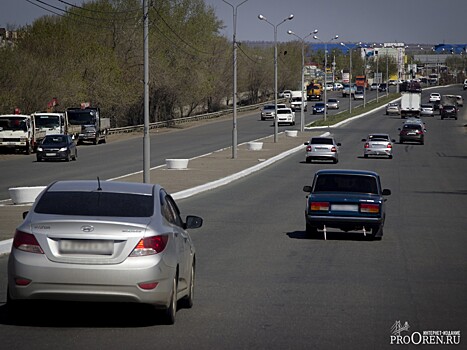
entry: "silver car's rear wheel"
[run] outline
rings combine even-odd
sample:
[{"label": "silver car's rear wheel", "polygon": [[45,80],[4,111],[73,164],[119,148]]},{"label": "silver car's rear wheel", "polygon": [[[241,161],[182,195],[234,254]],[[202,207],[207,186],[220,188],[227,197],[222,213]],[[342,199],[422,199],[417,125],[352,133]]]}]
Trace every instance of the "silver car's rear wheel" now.
[{"label": "silver car's rear wheel", "polygon": [[188,288],[189,288],[188,295],[186,296],[181,300],[182,304],[181,306],[185,308],[191,308],[193,305],[194,296],[195,276],[195,266],[193,262],[191,269],[190,280]]},{"label": "silver car's rear wheel", "polygon": [[172,283],[172,293],[170,301],[168,308],[164,311],[164,315],[163,315],[165,323],[169,325],[175,324],[175,320],[177,308],[177,276],[175,276]]}]

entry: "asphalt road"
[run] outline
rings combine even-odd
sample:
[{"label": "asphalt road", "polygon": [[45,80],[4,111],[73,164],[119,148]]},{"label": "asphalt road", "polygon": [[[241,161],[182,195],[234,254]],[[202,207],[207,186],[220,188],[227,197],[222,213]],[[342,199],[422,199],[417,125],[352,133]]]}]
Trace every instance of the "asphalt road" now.
[{"label": "asphalt road", "polygon": [[[0,200],[9,198],[8,188],[12,187],[33,186],[44,186],[56,180],[73,179],[87,179],[94,178],[109,179],[140,171],[143,167],[143,138],[141,134],[139,137],[128,138],[124,135],[121,141],[117,139],[106,144],[95,145],[87,144],[78,146],[78,161],[66,163],[62,162],[45,162],[37,163],[34,154],[29,156],[21,154],[10,156],[5,159],[0,159]],[[164,164],[166,158],[190,158],[218,150],[232,145],[232,117],[225,117],[209,123],[197,123],[198,127],[186,128],[172,132],[165,130],[152,132],[150,138],[151,146],[150,151],[152,167]],[[239,115],[237,125],[238,143],[247,142],[273,134],[274,128],[271,121],[259,122],[260,115],[258,110]],[[329,92],[327,97],[338,97],[342,107],[338,110],[329,110],[329,116],[349,108],[348,98],[342,98],[340,92]],[[308,109],[305,120],[308,123],[318,118],[323,118],[323,115],[311,115],[313,102],[308,102]],[[280,131],[298,129],[300,124],[300,111],[296,115],[296,126],[279,126]],[[376,92],[368,92],[368,99],[375,98]],[[352,101],[353,106],[360,105],[363,101]]]},{"label": "asphalt road", "polygon": [[[467,236],[464,231],[467,226],[466,133],[467,110],[464,106],[460,120],[427,119],[427,137],[425,145],[396,144],[393,160],[362,158],[362,139],[369,132],[388,132],[395,137],[402,120],[379,113],[358,120],[332,132],[342,144],[340,162],[336,165],[319,163],[305,164],[303,154],[297,153],[253,175],[221,188],[179,201],[182,212],[198,214],[205,218],[205,225],[192,233],[197,249],[198,257],[195,305],[192,310],[179,310],[175,326],[163,326],[144,308],[123,305],[43,304],[31,309],[27,319],[20,324],[12,322],[5,314],[5,306],[0,304],[0,343],[4,349],[132,349],[215,349],[393,349],[398,346],[390,344],[391,328],[397,321],[411,326],[403,335],[433,331],[460,331],[461,343],[467,329]],[[365,241],[360,233],[345,233],[329,230],[327,241],[308,238],[305,233],[304,215],[305,195],[301,187],[311,182],[314,171],[328,167],[370,169],[380,173],[384,187],[393,190],[388,200],[385,234],[381,241]],[[6,257],[0,257],[0,300],[6,300]],[[447,346],[429,345],[429,349],[441,349]],[[408,345],[403,348],[421,348]]]}]

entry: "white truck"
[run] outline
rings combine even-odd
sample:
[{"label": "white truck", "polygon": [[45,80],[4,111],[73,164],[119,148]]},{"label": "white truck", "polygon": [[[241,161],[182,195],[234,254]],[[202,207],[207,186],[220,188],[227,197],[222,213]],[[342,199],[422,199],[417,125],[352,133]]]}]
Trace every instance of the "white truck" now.
[{"label": "white truck", "polygon": [[55,134],[70,134],[75,139],[81,130],[81,126],[77,125],[70,125],[66,114],[58,112],[41,112],[39,113],[35,113],[31,115],[34,121],[35,126],[36,130],[40,130],[45,131],[46,135]]},{"label": "white truck", "polygon": [[[290,104],[292,111],[300,111],[301,109],[302,103],[305,111],[307,111],[306,94],[306,92],[298,91],[291,91]],[[301,98],[304,97],[304,99]]]},{"label": "white truck", "polygon": [[407,92],[402,92],[401,95],[401,105],[400,112],[401,118],[404,118],[412,116],[419,116],[420,114],[421,100],[421,94],[419,93]]},{"label": "white truck", "polygon": [[12,149],[23,152],[27,154],[30,154],[36,150],[37,146],[45,136],[46,132],[42,130],[36,129],[34,119],[29,115],[13,114],[0,115],[0,148],[5,149]]}]

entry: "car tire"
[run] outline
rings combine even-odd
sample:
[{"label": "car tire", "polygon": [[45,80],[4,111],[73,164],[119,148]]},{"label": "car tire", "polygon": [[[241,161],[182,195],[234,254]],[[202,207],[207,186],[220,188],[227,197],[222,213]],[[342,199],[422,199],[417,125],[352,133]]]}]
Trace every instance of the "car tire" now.
[{"label": "car tire", "polygon": [[173,325],[175,322],[177,307],[177,277],[176,275],[173,279],[172,284],[172,291],[170,300],[169,305],[164,311],[163,316],[163,320],[165,324],[169,325]]},{"label": "car tire", "polygon": [[305,163],[311,163],[312,161],[313,160],[309,157],[307,157],[305,161],[307,162]]},{"label": "car tire", "polygon": [[372,232],[371,236],[370,236],[372,240],[381,240],[381,239],[383,235],[383,225],[378,225],[373,227],[372,226],[371,232]]},{"label": "car tire", "polygon": [[338,163],[338,159],[334,158],[333,161],[334,164],[337,164]]},{"label": "car tire", "polygon": [[6,304],[7,318],[11,320],[12,321],[17,322],[21,320],[23,316],[23,315],[27,314],[28,310],[28,305],[26,305],[27,301],[17,300],[13,300],[10,296],[9,287],[7,287],[7,289],[6,294],[7,292]]},{"label": "car tire", "polygon": [[188,288],[188,295],[181,299],[181,307],[186,308],[192,308],[193,304],[194,297],[195,277],[195,266],[194,261],[191,267],[190,280]]},{"label": "car tire", "polygon": [[389,155],[388,158],[391,159],[394,157],[391,155]]},{"label": "car tire", "polygon": [[366,154],[364,154],[364,158],[368,158],[368,155]]}]

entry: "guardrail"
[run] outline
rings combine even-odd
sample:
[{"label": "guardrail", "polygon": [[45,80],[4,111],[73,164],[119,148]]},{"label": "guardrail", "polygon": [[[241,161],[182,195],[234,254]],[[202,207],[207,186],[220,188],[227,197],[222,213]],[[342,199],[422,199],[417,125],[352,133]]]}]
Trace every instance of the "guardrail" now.
[{"label": "guardrail", "polygon": [[[149,123],[149,130],[153,129],[167,127],[171,127],[189,122],[217,118],[229,114],[233,113],[233,108],[229,108],[221,111],[187,117],[171,119],[171,120]],[[117,134],[135,132],[144,130],[144,123],[139,125],[122,127],[112,128],[109,129],[109,134]],[[253,110],[258,108],[262,106],[266,103],[272,103],[270,102],[263,102],[263,103],[252,105],[237,107],[238,112]]]}]

